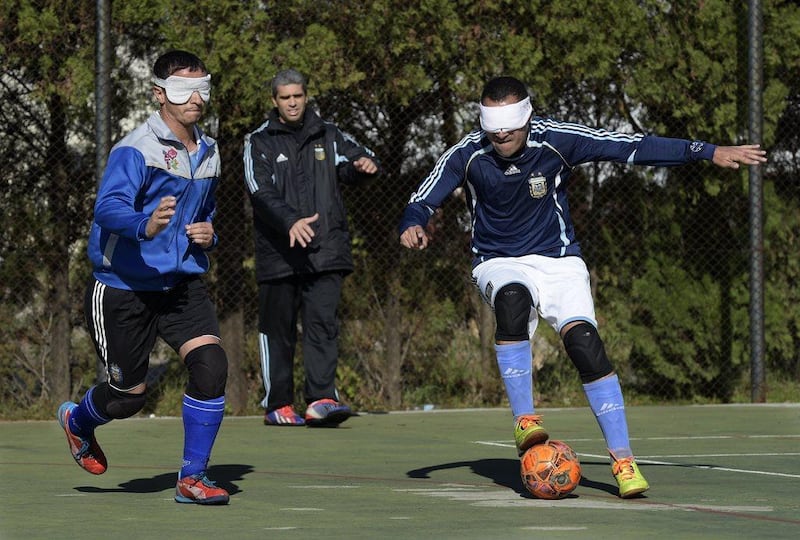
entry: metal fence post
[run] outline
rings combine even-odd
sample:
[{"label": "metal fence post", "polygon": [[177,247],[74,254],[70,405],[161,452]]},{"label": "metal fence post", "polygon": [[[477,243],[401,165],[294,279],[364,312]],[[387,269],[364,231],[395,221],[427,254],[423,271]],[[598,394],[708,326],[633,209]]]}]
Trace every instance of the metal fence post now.
[{"label": "metal fence post", "polygon": [[[99,186],[105,167],[111,144],[111,81],[110,77],[111,67],[111,47],[110,39],[111,11],[110,0],[96,0],[96,48],[95,65],[96,69],[95,80],[95,174],[97,185]],[[98,358],[96,366],[96,377],[98,382],[106,381],[106,371],[102,361]]]},{"label": "metal fence post", "polygon": [[[763,187],[761,166],[749,166],[750,230],[750,331],[751,353],[751,402],[766,402],[764,358],[764,314],[763,263]],[[749,0],[748,5],[748,46],[749,143],[762,143],[762,132],[763,114],[762,110],[763,76],[763,39],[762,6],[760,0]]]}]

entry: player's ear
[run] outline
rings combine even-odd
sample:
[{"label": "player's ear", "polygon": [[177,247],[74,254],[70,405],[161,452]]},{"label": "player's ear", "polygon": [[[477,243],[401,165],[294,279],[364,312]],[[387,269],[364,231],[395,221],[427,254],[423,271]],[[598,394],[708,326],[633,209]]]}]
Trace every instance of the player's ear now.
[{"label": "player's ear", "polygon": [[153,95],[156,100],[160,105],[164,105],[166,99],[165,90],[158,86],[153,86]]}]

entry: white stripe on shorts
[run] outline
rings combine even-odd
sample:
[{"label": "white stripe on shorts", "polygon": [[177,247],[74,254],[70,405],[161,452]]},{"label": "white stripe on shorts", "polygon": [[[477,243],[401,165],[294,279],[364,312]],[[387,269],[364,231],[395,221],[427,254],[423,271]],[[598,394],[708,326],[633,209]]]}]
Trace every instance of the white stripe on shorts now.
[{"label": "white stripe on shorts", "polygon": [[104,365],[108,366],[108,356],[103,307],[103,302],[106,285],[96,280],[95,281],[92,293],[91,313],[94,329],[94,337]]}]

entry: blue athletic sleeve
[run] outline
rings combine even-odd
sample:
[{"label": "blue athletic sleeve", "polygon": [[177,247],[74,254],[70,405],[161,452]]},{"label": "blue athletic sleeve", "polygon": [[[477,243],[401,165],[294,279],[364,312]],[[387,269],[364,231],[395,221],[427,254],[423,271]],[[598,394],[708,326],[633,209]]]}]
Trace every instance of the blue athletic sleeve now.
[{"label": "blue athletic sleeve", "polygon": [[428,206],[421,202],[416,202],[414,203],[410,203],[405,209],[398,228],[399,235],[401,234],[410,227],[418,225],[424,228],[427,224],[429,219],[435,211],[435,209]]},{"label": "blue athletic sleeve", "polygon": [[638,134],[630,134],[593,128],[582,125],[546,119],[539,119],[533,124],[532,135],[535,139],[543,138],[543,143],[556,150],[570,167],[590,162],[613,162],[655,166],[672,166],[684,164],[692,161],[712,159],[716,146],[702,141],[695,141]]},{"label": "blue athletic sleeve", "polygon": [[106,231],[128,238],[138,240],[146,240],[144,232],[149,215],[141,211],[141,204],[137,199],[141,186],[145,183],[147,176],[147,167],[142,153],[135,148],[126,146],[116,149],[111,153],[99,188],[94,210],[94,221]]},{"label": "blue athletic sleeve", "polygon": [[420,184],[411,196],[398,227],[399,235],[414,224],[425,227],[429,219],[449,195],[464,182],[466,174],[466,166],[470,156],[481,150],[479,143],[481,132],[472,132],[466,136],[457,144],[451,147],[439,157],[433,169],[429,174]]},{"label": "blue athletic sleeve", "polygon": [[702,141],[693,141],[653,136],[646,136],[640,142],[634,156],[634,163],[638,165],[673,166],[699,160],[712,160],[716,146]]}]

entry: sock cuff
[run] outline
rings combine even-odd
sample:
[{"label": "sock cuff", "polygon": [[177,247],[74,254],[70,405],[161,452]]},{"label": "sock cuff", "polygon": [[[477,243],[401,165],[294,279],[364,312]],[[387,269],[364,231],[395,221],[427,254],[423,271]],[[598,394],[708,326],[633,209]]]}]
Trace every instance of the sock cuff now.
[{"label": "sock cuff", "polygon": [[197,409],[208,412],[212,412],[224,410],[225,400],[224,395],[210,400],[200,400],[192,397],[184,393],[183,401],[183,405],[188,407]]},{"label": "sock cuff", "polygon": [[611,375],[582,385],[585,391],[590,391],[604,386],[610,383],[614,384],[616,386],[619,382],[618,375],[615,373]]},{"label": "sock cuff", "polygon": [[514,343],[502,344],[496,344],[494,345],[496,353],[507,352],[513,352],[522,351],[530,348],[530,341],[523,341]]}]

